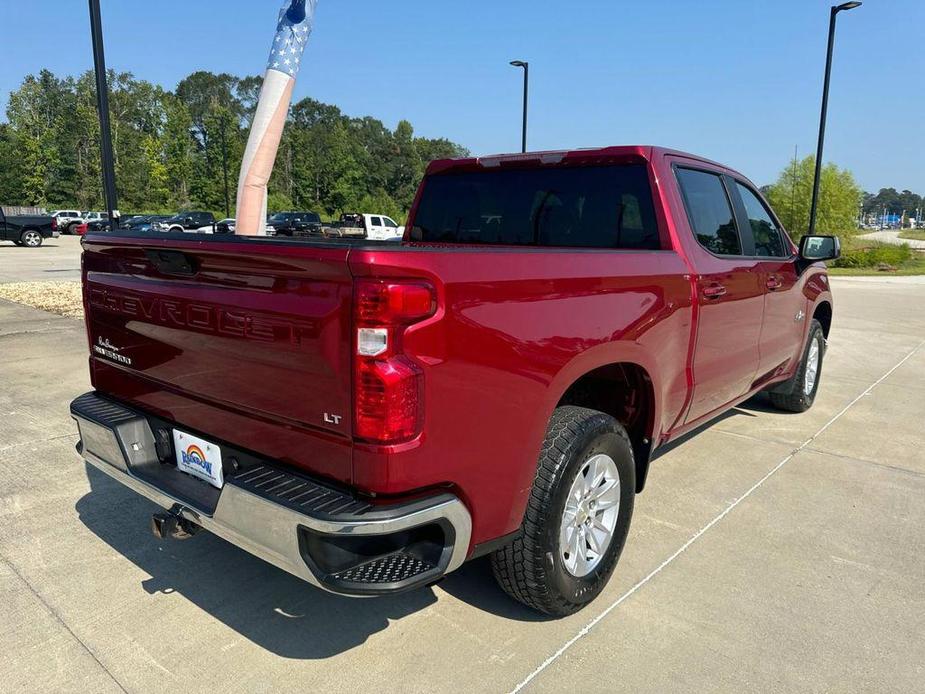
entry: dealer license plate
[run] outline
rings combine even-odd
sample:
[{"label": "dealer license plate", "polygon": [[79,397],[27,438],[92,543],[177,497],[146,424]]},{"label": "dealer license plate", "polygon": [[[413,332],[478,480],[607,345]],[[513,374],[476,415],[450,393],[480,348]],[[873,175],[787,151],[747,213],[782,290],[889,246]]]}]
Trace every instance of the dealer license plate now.
[{"label": "dealer license plate", "polygon": [[178,469],[203,480],[217,488],[222,488],[224,481],[223,477],[221,451],[219,446],[200,438],[174,428],[173,433],[174,444]]}]

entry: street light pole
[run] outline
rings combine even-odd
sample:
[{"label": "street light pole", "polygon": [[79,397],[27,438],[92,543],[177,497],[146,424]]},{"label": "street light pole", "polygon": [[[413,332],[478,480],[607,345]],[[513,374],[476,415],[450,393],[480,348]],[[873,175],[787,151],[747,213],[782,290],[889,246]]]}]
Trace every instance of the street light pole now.
[{"label": "street light pole", "polygon": [[809,224],[809,235],[813,235],[815,230],[821,174],[829,91],[831,74],[837,13],[859,7],[863,2],[847,2],[840,5],[831,7],[824,83],[819,132],[817,152],[815,164],[815,173]]},{"label": "street light pole", "polygon": [[100,132],[102,163],[102,172],[104,192],[111,230],[115,228],[114,213],[118,208],[114,166],[114,160],[111,133],[107,78],[104,51],[100,6],[99,0],[89,0],[90,19],[95,71],[98,110],[100,125]]},{"label": "street light pole", "polygon": [[529,79],[529,62],[517,60],[510,63],[513,66],[523,68],[524,72],[523,105],[522,145],[522,152],[527,153],[527,137],[528,115],[528,101]]}]

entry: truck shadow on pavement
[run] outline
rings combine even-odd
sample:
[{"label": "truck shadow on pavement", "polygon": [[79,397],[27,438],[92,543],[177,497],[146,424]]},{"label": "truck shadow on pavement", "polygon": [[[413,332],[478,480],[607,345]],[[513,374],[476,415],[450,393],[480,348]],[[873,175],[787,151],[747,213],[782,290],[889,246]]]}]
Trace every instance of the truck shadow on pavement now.
[{"label": "truck shadow on pavement", "polygon": [[[149,516],[160,508],[132,492],[88,464],[86,471],[91,490],[74,506],[84,526],[151,577],[140,584],[149,595],[177,593],[257,645],[282,657],[298,659],[325,659],[363,644],[370,636],[389,627],[392,623],[436,604],[434,589],[428,587],[393,596],[368,599],[354,599],[326,593],[205,531],[186,541],[159,541],[148,531]],[[511,619],[533,621],[543,619],[509,599],[494,582],[487,561],[476,559],[441,581],[441,589],[474,606]]]}]

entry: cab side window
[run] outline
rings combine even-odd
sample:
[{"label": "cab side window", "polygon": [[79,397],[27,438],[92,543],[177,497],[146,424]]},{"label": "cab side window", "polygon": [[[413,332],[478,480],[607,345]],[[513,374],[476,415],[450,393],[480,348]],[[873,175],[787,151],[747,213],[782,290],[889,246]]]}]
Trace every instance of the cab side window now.
[{"label": "cab side window", "polygon": [[755,255],[761,257],[784,257],[788,255],[782,236],[782,232],[763,203],[753,191],[740,183],[736,183],[737,188],[745,208],[755,243]]},{"label": "cab side window", "polygon": [[742,254],[742,248],[733,213],[733,209],[722,180],[719,175],[703,171],[690,169],[677,169],[677,175],[691,225],[698,242],[709,251],[717,255],[726,255],[737,256]]}]

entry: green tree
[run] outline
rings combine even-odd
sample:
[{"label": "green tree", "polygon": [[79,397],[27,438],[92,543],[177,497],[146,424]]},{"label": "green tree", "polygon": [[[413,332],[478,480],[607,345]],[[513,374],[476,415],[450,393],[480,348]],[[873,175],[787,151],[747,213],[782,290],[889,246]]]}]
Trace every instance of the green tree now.
[{"label": "green tree", "polygon": [[206,119],[217,104],[232,111],[239,120],[244,114],[244,108],[236,93],[240,79],[224,72],[218,75],[205,71],[197,71],[182,80],[177,86],[176,97],[185,104],[192,120],[195,134],[203,142],[206,138]]},{"label": "green tree", "polygon": [[[848,170],[838,168],[835,164],[830,163],[823,166],[820,184],[820,193],[816,226],[817,233],[826,234],[843,234],[854,231],[863,193]],[[809,156],[783,170],[775,183],[768,188],[768,199],[793,238],[797,240],[808,231],[814,175],[815,157]]]},{"label": "green tree", "polygon": [[70,204],[85,210],[99,209],[103,206],[102,175],[100,147],[99,122],[96,103],[95,81],[92,72],[87,71],[75,83],[75,117],[74,184],[75,198]]},{"label": "green tree", "polygon": [[195,149],[192,133],[193,124],[188,110],[183,102],[176,97],[170,96],[165,99],[166,120],[161,138],[167,177],[168,197],[169,202],[174,209],[186,208],[190,207],[190,182],[193,176],[194,167]]},{"label": "green tree", "polygon": [[11,127],[15,132],[22,164],[22,176],[21,193],[26,204],[41,205],[57,202],[56,198],[61,197],[63,183],[67,180],[62,174],[62,163],[69,152],[62,150],[63,141],[68,133],[68,117],[72,84],[71,80],[60,80],[47,70],[43,70],[37,77],[32,75],[27,76],[21,87],[10,95],[7,116]]},{"label": "green tree", "polygon": [[[261,77],[238,78],[232,75],[197,71],[180,82],[174,93],[129,74],[111,71],[108,76],[115,169],[120,208],[124,213],[165,211],[196,207],[223,214],[225,203],[222,136],[233,203],[239,168],[262,82]],[[308,98],[292,106],[269,187],[269,209],[306,209],[335,217],[344,211],[375,212],[401,219],[406,214],[427,163],[433,159],[467,155],[466,150],[448,140],[415,137],[411,122],[401,121],[394,131],[373,117],[348,117],[336,107]],[[0,124],[0,202],[97,209],[103,206],[99,132],[94,76],[89,71],[76,78],[59,78],[48,71],[26,77],[9,98],[7,124]]]},{"label": "green tree", "polygon": [[0,123],[0,201],[18,201],[24,199],[22,191],[24,172],[22,166],[22,160],[19,154],[19,146],[15,133],[7,123]]}]

